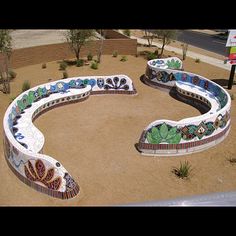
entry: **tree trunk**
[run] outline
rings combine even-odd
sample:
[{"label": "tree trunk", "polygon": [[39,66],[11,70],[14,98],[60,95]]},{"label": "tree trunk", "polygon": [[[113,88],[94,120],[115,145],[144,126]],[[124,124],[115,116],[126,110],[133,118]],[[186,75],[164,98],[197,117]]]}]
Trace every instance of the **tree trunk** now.
[{"label": "tree trunk", "polygon": [[163,44],[161,50],[160,56],[164,55],[163,54],[164,49],[165,45],[165,37],[163,37]]},{"label": "tree trunk", "polygon": [[102,38],[105,37],[105,33],[104,31],[104,36],[102,34],[102,29],[101,32],[101,37],[102,35],[99,51],[98,49],[97,60],[99,64],[101,61],[101,57],[103,49],[103,45],[104,39]]},{"label": "tree trunk", "polygon": [[1,55],[3,56],[2,59],[2,64],[0,66],[1,66],[0,71],[3,83],[3,93],[8,94],[10,93],[10,82],[8,72],[8,58],[6,54],[5,53]]},{"label": "tree trunk", "polygon": [[81,59],[80,58],[80,49],[76,50],[75,52],[77,60]]}]

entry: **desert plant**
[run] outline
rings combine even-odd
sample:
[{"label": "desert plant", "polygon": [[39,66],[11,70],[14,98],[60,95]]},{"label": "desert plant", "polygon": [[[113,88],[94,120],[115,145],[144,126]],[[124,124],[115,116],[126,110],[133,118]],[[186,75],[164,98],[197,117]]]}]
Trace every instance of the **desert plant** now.
[{"label": "desert plant", "polygon": [[30,82],[27,80],[23,82],[22,88],[22,92],[26,91],[26,90],[30,89],[31,85],[30,87]]},{"label": "desert plant", "polygon": [[232,164],[236,164],[236,158],[231,157],[231,158],[226,159]]},{"label": "desert plant", "polygon": [[91,52],[89,52],[89,54],[87,56],[88,61],[91,61],[93,58],[93,56]]},{"label": "desert plant", "polygon": [[98,64],[95,60],[91,65],[91,68],[94,69],[98,69]]},{"label": "desert plant", "polygon": [[153,127],[147,134],[147,139],[150,144],[158,144],[162,142],[166,142],[172,144],[177,144],[180,142],[181,138],[181,133],[177,131],[177,128],[175,127],[167,127],[169,126],[165,123],[163,123],[157,128],[158,127]]},{"label": "desert plant", "polygon": [[42,69],[45,69],[47,67],[45,62],[44,64],[43,62],[42,67]]},{"label": "desert plant", "polygon": [[124,62],[128,60],[126,56],[122,56],[120,60],[120,61]]},{"label": "desert plant", "polygon": [[66,62],[64,61],[60,62],[60,66],[59,64],[60,70],[65,70],[67,67],[68,66]]},{"label": "desert plant", "polygon": [[200,63],[200,59],[198,58],[196,58],[195,61],[196,63]]},{"label": "desert plant", "polygon": [[158,57],[158,55],[152,52],[148,52],[147,55],[147,60],[151,60],[159,58]]},{"label": "desert plant", "polygon": [[182,165],[182,162],[180,162],[180,167],[174,167],[173,169],[173,173],[180,178],[185,179],[183,178],[188,178],[190,174],[190,173],[192,170],[191,166],[188,161],[185,161]]},{"label": "desert plant", "polygon": [[188,48],[188,44],[184,43],[180,46],[182,46],[182,53],[183,53],[182,57],[183,55],[182,59],[185,60],[186,58],[186,56]]},{"label": "desert plant", "polygon": [[12,70],[11,70],[8,72],[10,80],[14,79],[15,78],[16,78],[17,73]]},{"label": "desert plant", "polygon": [[123,34],[129,37],[130,37],[131,33],[130,29],[124,29],[123,32]]},{"label": "desert plant", "polygon": [[117,57],[118,56],[118,52],[117,51],[113,51],[113,55],[112,53],[113,57]]},{"label": "desert plant", "polygon": [[63,71],[63,79],[69,78],[68,77],[68,72],[67,71]]},{"label": "desert plant", "polygon": [[82,59],[80,59],[76,61],[76,66],[79,67],[83,66],[84,64],[84,60]]}]

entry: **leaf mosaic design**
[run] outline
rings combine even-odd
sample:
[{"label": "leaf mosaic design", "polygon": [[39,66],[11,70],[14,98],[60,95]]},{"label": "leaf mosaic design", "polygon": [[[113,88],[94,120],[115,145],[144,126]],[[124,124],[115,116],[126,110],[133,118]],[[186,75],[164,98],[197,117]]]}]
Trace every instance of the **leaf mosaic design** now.
[{"label": "leaf mosaic design", "polygon": [[159,128],[155,127],[152,128],[147,134],[147,139],[149,143],[154,144],[158,144],[164,142],[166,142],[170,144],[177,144],[180,142],[181,138],[181,134],[182,133],[178,132],[177,127],[167,127],[169,126],[165,123],[163,123]]},{"label": "leaf mosaic design", "polygon": [[181,63],[177,60],[171,59],[172,60],[168,60],[166,64],[167,64],[168,68],[177,69],[179,69],[181,67]]}]

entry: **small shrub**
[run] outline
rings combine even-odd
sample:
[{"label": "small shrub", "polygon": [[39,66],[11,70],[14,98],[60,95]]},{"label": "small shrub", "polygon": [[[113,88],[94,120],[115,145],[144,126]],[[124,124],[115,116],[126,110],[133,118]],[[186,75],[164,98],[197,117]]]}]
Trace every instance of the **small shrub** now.
[{"label": "small shrub", "polygon": [[69,72],[65,71],[63,73],[63,79],[69,78],[68,77],[68,73]]},{"label": "small shrub", "polygon": [[42,67],[42,69],[45,69],[47,67],[45,62],[44,64],[43,62]]},{"label": "small shrub", "polygon": [[67,66],[72,66],[76,65],[76,60],[64,60],[62,61],[66,62]]},{"label": "small shrub", "polygon": [[198,58],[196,58],[195,61],[196,63],[200,63],[200,59]]},{"label": "small shrub", "polygon": [[113,51],[113,55],[112,53],[113,57],[117,57],[118,56],[118,52],[117,51]]},{"label": "small shrub", "polygon": [[76,66],[79,67],[83,66],[84,64],[84,60],[82,59],[80,59],[76,61]]},{"label": "small shrub", "polygon": [[10,78],[10,80],[16,78],[17,73],[12,70],[11,69],[8,73]]},{"label": "small shrub", "polygon": [[231,100],[234,100],[234,94],[230,94]]},{"label": "small shrub", "polygon": [[154,53],[150,52],[148,53],[147,54],[147,60],[150,60],[157,59],[158,56]]},{"label": "small shrub", "polygon": [[30,87],[30,83],[27,79],[26,82],[25,80],[22,86],[22,92],[26,91],[26,90],[30,89],[31,85]]},{"label": "small shrub", "polygon": [[159,52],[157,48],[154,52],[154,54],[158,56],[159,54]]},{"label": "small shrub", "polygon": [[94,61],[91,65],[91,68],[94,69],[98,69],[98,63]]},{"label": "small shrub", "polygon": [[231,158],[233,157],[226,159],[232,164],[236,164],[236,158]]},{"label": "small shrub", "polygon": [[131,33],[129,29],[125,29],[124,31],[123,29],[123,34],[129,37],[130,37]]},{"label": "small shrub", "polygon": [[89,54],[87,56],[88,61],[91,61],[93,58],[93,56],[91,52],[89,52]]},{"label": "small shrub", "polygon": [[60,64],[60,70],[65,70],[67,67],[68,66],[66,62],[64,61],[63,60]]},{"label": "small shrub", "polygon": [[185,161],[183,165],[180,161],[180,167],[176,168],[178,167],[173,168],[173,173],[180,178],[183,178],[181,179],[189,177],[190,173],[192,169],[191,170],[191,166],[188,161]]},{"label": "small shrub", "polygon": [[126,56],[122,56],[120,60],[120,61],[124,62],[128,60]]}]

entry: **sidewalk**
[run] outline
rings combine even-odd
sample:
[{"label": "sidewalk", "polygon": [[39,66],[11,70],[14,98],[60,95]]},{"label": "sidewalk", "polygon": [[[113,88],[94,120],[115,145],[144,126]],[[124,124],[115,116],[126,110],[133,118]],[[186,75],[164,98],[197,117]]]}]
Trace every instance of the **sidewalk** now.
[{"label": "sidewalk", "polygon": [[[224,61],[222,60],[217,59],[212,57],[206,56],[195,52],[189,51],[187,51],[187,57],[193,58],[194,59],[199,58],[200,60],[204,62],[220,68],[230,71],[231,69],[231,65],[229,64],[224,64]],[[170,46],[166,45],[168,46],[165,46],[165,50],[177,52],[175,53],[182,55],[182,49]],[[129,38],[136,39],[137,39],[137,42],[141,44],[147,44],[147,40],[145,39],[140,38],[133,36],[132,36]],[[154,42],[152,44],[160,48],[161,48],[162,45],[160,43]]]}]

